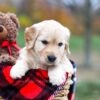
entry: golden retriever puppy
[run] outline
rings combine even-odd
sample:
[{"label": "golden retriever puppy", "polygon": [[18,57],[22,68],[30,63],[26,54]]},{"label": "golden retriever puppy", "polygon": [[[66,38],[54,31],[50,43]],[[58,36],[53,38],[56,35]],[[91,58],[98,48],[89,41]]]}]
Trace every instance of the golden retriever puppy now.
[{"label": "golden retriever puppy", "polygon": [[69,29],[65,27],[58,22],[53,20],[47,20],[33,25],[27,28],[26,27],[25,34],[26,47],[24,47],[21,51],[18,59],[16,62],[16,63],[12,68],[10,72],[10,75],[13,79],[20,78],[25,75],[26,72],[30,69],[36,69],[40,68],[46,70],[48,70],[49,81],[54,85],[59,85],[66,81],[66,72],[71,73],[73,73],[73,69],[71,64],[67,56],[67,53],[69,53],[69,43],[70,33]]}]

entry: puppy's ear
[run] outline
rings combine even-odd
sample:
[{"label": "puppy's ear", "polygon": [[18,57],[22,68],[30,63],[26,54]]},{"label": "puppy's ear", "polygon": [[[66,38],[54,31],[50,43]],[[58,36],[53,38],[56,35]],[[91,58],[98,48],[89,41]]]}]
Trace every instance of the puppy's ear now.
[{"label": "puppy's ear", "polygon": [[37,37],[37,33],[35,28],[31,26],[32,27],[27,27],[25,30],[25,36],[26,48],[28,49],[32,49],[30,48],[34,47],[35,42]]},{"label": "puppy's ear", "polygon": [[71,53],[69,48],[69,44],[70,34],[71,34],[69,29],[65,27],[66,33],[66,39],[65,50],[66,54],[70,54]]},{"label": "puppy's ear", "polygon": [[71,53],[69,48],[69,44],[67,42],[65,45],[65,50],[66,54],[70,54]]}]

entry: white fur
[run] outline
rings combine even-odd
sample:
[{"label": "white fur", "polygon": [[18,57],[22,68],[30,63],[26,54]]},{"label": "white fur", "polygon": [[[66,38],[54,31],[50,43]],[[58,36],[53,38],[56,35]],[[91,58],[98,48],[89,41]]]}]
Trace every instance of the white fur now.
[{"label": "white fur", "polygon": [[[17,60],[15,65],[12,68],[10,72],[10,75],[13,79],[20,78],[25,75],[26,72],[30,69],[36,69],[40,68],[43,69],[48,70],[49,81],[54,85],[59,85],[63,83],[64,81],[65,83],[66,77],[66,72],[73,74],[71,73],[73,73],[73,69],[72,65],[65,54],[64,53],[65,52],[64,50],[65,46],[59,47],[58,49],[58,47],[53,45],[52,47],[51,44],[48,48],[46,47],[42,44],[41,44],[40,40],[43,39],[47,39],[48,37],[49,41],[51,38],[51,43],[53,38],[56,38],[57,40],[56,42],[62,41],[65,45],[65,40],[67,40],[67,45],[68,43],[68,42],[70,34],[69,30],[57,22],[52,20],[48,20],[50,21],[44,21],[38,24],[33,25],[32,27],[36,27],[34,28],[38,31],[36,32],[41,31],[38,33],[41,33],[41,36],[37,39],[35,44],[36,44],[34,48],[35,50],[35,52],[34,53],[32,49],[30,50],[28,50],[27,47],[23,48],[20,53],[18,60]],[[45,63],[47,64],[46,59],[45,61],[48,52],[49,53],[55,54],[58,60],[56,62],[54,67],[49,67],[45,66],[44,62]],[[54,31],[55,33],[55,28],[57,29],[55,34]],[[63,53],[64,54],[65,55],[62,58]],[[41,50],[41,54],[39,54],[40,52]],[[62,34],[62,35],[59,34],[63,33]],[[54,25],[56,26],[53,26]],[[48,49],[45,49],[46,48]],[[68,49],[69,51],[69,48]]]},{"label": "white fur", "polygon": [[28,70],[33,68],[36,69],[37,69],[35,64],[35,60],[34,62],[33,59],[31,58],[33,58],[32,54],[28,53],[27,49],[25,48],[27,47],[24,48],[21,50],[18,58],[15,65],[11,68],[10,75],[13,79],[20,78],[25,75],[25,74]]},{"label": "white fur", "polygon": [[48,69],[48,74],[50,81],[53,85],[59,85],[65,82],[66,78],[66,72],[71,73],[72,75],[73,71],[73,68],[69,60],[65,57],[63,62],[59,63],[58,66],[54,67]]}]

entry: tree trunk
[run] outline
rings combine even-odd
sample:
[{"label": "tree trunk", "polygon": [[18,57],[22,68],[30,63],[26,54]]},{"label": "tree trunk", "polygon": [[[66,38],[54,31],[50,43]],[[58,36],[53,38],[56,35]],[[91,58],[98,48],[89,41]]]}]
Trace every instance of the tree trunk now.
[{"label": "tree trunk", "polygon": [[91,26],[91,4],[90,0],[86,0],[86,5],[85,3],[86,7],[85,5],[85,11],[84,16],[85,22],[84,23],[86,32],[85,30],[85,56],[84,61],[86,62],[84,62],[86,67],[92,66],[91,65],[91,29],[92,31]]}]

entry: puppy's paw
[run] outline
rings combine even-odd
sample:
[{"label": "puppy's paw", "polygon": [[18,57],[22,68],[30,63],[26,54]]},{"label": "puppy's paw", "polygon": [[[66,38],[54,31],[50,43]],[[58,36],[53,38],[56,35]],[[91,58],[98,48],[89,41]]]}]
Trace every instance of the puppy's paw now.
[{"label": "puppy's paw", "polygon": [[13,66],[10,72],[10,75],[13,79],[22,78],[22,76],[24,76],[26,72],[27,71],[23,68],[19,68],[21,67],[14,65],[16,66]]},{"label": "puppy's paw", "polygon": [[58,77],[54,77],[50,78],[50,83],[52,83],[52,85],[60,85],[64,83],[65,81],[65,77],[61,77],[57,76]]},{"label": "puppy's paw", "polygon": [[49,78],[49,82],[53,84],[51,85],[60,85],[64,83],[66,79],[65,73],[60,70],[58,71],[49,71],[48,74]]},{"label": "puppy's paw", "polygon": [[63,78],[53,78],[55,79],[50,79],[50,83],[52,83],[52,85],[60,85],[65,82],[65,79]]}]

